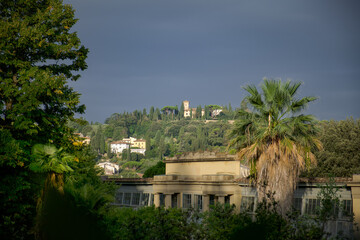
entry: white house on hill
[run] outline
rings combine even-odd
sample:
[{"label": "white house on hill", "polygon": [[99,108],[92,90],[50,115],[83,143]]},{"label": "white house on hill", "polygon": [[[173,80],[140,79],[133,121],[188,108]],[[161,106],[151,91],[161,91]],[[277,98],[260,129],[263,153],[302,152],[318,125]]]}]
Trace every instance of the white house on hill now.
[{"label": "white house on hill", "polygon": [[130,143],[123,141],[115,141],[110,144],[111,152],[116,154],[120,154],[124,151],[123,150],[131,148],[130,147]]}]

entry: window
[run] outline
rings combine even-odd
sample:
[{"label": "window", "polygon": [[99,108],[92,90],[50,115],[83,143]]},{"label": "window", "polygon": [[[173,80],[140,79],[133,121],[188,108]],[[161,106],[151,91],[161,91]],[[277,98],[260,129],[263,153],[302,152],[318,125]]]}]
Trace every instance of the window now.
[{"label": "window", "polygon": [[302,205],[302,198],[294,198],[293,201],[293,205],[294,209],[300,213],[301,213]]},{"label": "window", "polygon": [[154,205],[154,194],[151,194],[150,203],[150,205]]},{"label": "window", "polygon": [[305,214],[314,215],[316,214],[317,210],[320,206],[320,199],[305,199]]},{"label": "window", "polygon": [[215,205],[215,195],[209,195],[209,206],[214,205]]},{"label": "window", "polygon": [[141,197],[141,201],[140,205],[143,206],[148,206],[149,200],[149,193],[142,193]]},{"label": "window", "polygon": [[191,208],[191,194],[183,194],[183,208],[188,209],[186,208]]},{"label": "window", "polygon": [[131,201],[131,193],[124,193],[124,195],[123,204],[128,205],[130,205]]},{"label": "window", "polygon": [[203,209],[203,204],[202,195],[195,195],[195,208],[201,210]]},{"label": "window", "polygon": [[171,197],[171,207],[173,208],[177,208],[178,204],[177,198],[178,200],[178,194],[172,194]]},{"label": "window", "polygon": [[115,199],[115,203],[119,204],[123,204],[123,193],[121,192],[116,192]]},{"label": "window", "polygon": [[140,193],[133,193],[132,196],[132,200],[131,205],[135,205],[138,206],[140,202]]},{"label": "window", "polygon": [[161,193],[159,195],[160,202],[160,206],[165,206],[165,195]]},{"label": "window", "polygon": [[255,197],[253,197],[243,196],[241,200],[241,204],[240,209],[241,212],[252,212],[254,211]]},{"label": "window", "polygon": [[342,203],[342,216],[352,216],[353,212],[353,207],[352,200],[343,200]]},{"label": "window", "polygon": [[230,205],[230,195],[226,196],[224,198],[224,203]]}]

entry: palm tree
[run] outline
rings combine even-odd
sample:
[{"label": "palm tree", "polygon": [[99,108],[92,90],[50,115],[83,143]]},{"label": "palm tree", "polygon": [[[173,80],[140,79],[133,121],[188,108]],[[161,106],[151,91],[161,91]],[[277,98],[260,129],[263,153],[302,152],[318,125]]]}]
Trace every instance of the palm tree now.
[{"label": "palm tree", "polygon": [[293,192],[296,186],[300,172],[311,163],[315,161],[315,157],[310,151],[315,148],[321,148],[321,143],[316,137],[317,130],[315,126],[316,120],[313,116],[309,115],[298,114],[310,103],[318,98],[312,97],[296,98],[296,94],[302,83],[283,82],[280,80],[265,79],[261,86],[262,95],[254,85],[248,85],[243,88],[248,92],[248,96],[243,100],[241,109],[238,113],[239,118],[236,122],[230,136],[234,137],[230,142],[229,146],[237,148],[239,157],[247,162],[250,166],[251,177],[254,181],[257,187],[259,199],[263,199],[267,193],[275,193],[274,198],[279,202],[280,210],[284,213],[291,205]]},{"label": "palm tree", "polygon": [[57,149],[55,146],[51,145],[36,144],[32,150],[32,155],[34,159],[29,166],[32,171],[42,173],[46,173],[47,175],[45,182],[44,188],[45,192],[50,186],[54,188],[63,193],[64,179],[64,173],[67,172],[73,171],[68,164],[70,162],[74,160],[73,156],[65,152],[63,148]]},{"label": "palm tree", "polygon": [[66,153],[63,148],[57,149],[55,146],[51,145],[35,144],[32,151],[33,160],[29,166],[30,170],[40,173],[45,173],[46,177],[44,185],[37,203],[37,213],[35,231],[35,235],[37,239],[47,239],[43,235],[43,225],[47,220],[47,213],[42,212],[46,207],[47,201],[54,193],[64,195],[64,173],[67,172],[73,171],[68,164],[69,162],[74,160],[73,156]]}]

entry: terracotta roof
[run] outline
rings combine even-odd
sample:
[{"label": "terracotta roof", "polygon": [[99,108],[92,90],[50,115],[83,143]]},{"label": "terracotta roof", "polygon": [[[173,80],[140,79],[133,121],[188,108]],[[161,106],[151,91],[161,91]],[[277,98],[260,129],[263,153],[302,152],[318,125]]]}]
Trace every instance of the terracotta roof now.
[{"label": "terracotta roof", "polygon": [[122,141],[116,141],[114,142],[109,143],[111,144],[130,144],[128,142]]}]

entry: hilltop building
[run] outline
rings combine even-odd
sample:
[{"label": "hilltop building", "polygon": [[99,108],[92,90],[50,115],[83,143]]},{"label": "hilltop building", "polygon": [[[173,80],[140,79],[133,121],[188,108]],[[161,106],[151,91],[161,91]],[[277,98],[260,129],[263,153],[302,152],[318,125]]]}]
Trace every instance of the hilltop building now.
[{"label": "hilltop building", "polygon": [[111,152],[116,154],[120,154],[124,151],[122,150],[129,149],[130,147],[130,143],[125,141],[114,141],[116,142],[111,142],[110,144]]},{"label": "hilltop building", "polygon": [[111,162],[102,162],[95,165],[97,166],[104,169],[105,176],[106,175],[111,175],[116,174],[119,170],[119,165],[116,164]]},{"label": "hilltop building", "polygon": [[[190,108],[190,102],[186,100],[184,102],[183,100],[184,112],[184,116],[185,118],[188,117],[192,116],[193,119],[196,115],[196,108]],[[205,111],[202,107],[201,114],[201,116],[204,116],[205,115]]]},{"label": "hilltop building", "polygon": [[111,142],[110,144],[111,152],[116,154],[120,154],[126,149],[130,149],[131,152],[139,153],[145,155],[146,149],[146,140],[142,139],[138,139],[131,137],[129,138],[123,138],[123,140],[119,141]]},{"label": "hilltop building", "polygon": [[[184,111],[184,117],[190,117],[194,118],[196,115],[196,108],[190,108],[190,102],[188,100],[184,100],[186,101],[183,101]],[[212,109],[210,113],[213,118],[219,115],[222,111],[222,109]],[[205,110],[203,107],[201,110],[201,116],[204,116],[205,114]]]}]

